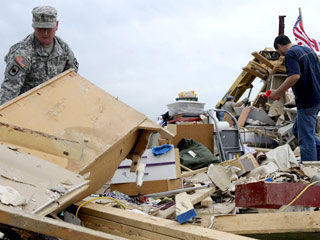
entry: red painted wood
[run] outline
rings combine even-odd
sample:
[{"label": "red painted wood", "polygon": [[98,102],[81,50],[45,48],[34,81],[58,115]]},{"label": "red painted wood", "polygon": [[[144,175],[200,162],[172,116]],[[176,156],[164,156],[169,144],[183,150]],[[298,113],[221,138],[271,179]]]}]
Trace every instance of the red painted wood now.
[{"label": "red painted wood", "polygon": [[[296,183],[272,183],[260,181],[260,182],[237,185],[235,195],[236,206],[239,207],[269,208],[279,209],[282,205],[286,205],[298,195],[308,184]],[[303,206],[320,207],[320,186],[316,185],[313,185],[306,190],[292,205],[295,206]]]}]

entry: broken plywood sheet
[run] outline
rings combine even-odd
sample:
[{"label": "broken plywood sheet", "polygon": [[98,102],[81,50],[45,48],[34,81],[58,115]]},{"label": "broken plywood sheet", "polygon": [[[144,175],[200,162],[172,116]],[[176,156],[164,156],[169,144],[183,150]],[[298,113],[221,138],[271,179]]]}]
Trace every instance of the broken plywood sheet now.
[{"label": "broken plywood sheet", "polygon": [[[66,168],[80,174],[89,174],[90,185],[86,192],[78,196],[78,200],[94,192],[110,180],[122,160],[126,158],[130,152],[134,155],[141,155],[148,142],[139,144],[141,136],[147,135],[153,132],[159,132],[163,138],[171,139],[173,135],[150,120],[144,115],[99,88],[70,69],[50,80],[0,106],[0,122],[31,130],[25,138],[31,138],[33,131],[55,137],[50,140],[60,139],[78,146],[80,157],[64,156],[68,161]],[[0,135],[0,142],[8,142],[8,134]],[[21,142],[18,138],[9,143],[20,146]],[[137,145],[140,149],[134,149]]]},{"label": "broken plywood sheet", "polygon": [[[274,126],[275,125],[275,121],[270,118],[264,110],[253,107],[252,106],[250,113],[249,113],[247,118],[253,119],[254,120],[258,120],[266,124]],[[243,107],[235,107],[235,112],[240,116],[243,109]]]},{"label": "broken plywood sheet", "polygon": [[[37,213],[43,211],[47,214],[58,208],[58,205],[64,205],[66,201],[74,198],[73,194],[73,190],[78,194],[84,191],[88,186],[88,182],[81,176],[65,169],[36,157],[29,154],[19,152],[19,149],[4,144],[0,144],[0,160],[1,164],[0,173],[0,200],[1,204],[16,207],[30,213]],[[54,207],[50,204],[55,202],[59,202]],[[48,206],[51,210],[47,212],[45,211]],[[67,194],[71,197],[66,198]]]},{"label": "broken plywood sheet", "polygon": [[0,106],[0,121],[5,123],[37,131],[71,141],[79,142],[81,144],[85,144],[85,147],[96,151],[96,157],[101,154],[118,140],[145,121],[147,117],[97,87],[73,71],[70,70],[65,72],[37,87]]}]

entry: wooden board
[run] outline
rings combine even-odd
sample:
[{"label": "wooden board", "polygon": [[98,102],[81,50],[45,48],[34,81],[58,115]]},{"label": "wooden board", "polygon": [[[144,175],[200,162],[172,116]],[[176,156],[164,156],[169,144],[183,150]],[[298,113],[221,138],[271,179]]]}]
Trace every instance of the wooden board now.
[{"label": "wooden board", "polygon": [[[267,113],[262,109],[257,108],[255,107],[251,107],[251,109],[247,117],[248,118],[250,118],[254,120],[258,120],[269,125],[273,126],[275,125],[275,121],[267,115]],[[240,116],[244,108],[242,107],[235,107],[234,109],[237,114]]]},{"label": "wooden board", "polygon": [[247,107],[243,108],[243,109],[239,117],[238,122],[238,126],[240,127],[244,127],[249,114],[251,110],[251,107]]},{"label": "wooden board", "polygon": [[299,212],[277,213],[244,214],[230,215],[220,216],[216,216],[214,220],[213,228],[217,230],[239,234],[277,233],[300,232],[320,232],[319,222],[320,220],[320,214],[319,210],[314,212]]},{"label": "wooden board", "polygon": [[196,213],[192,203],[187,193],[186,192],[182,192],[175,195],[176,216],[177,219],[180,224],[183,223],[196,216]]},{"label": "wooden board", "polygon": [[250,68],[250,66],[246,66],[248,67],[244,67],[243,70],[255,76],[256,77],[263,79],[265,79],[266,75],[261,74],[261,73]]},{"label": "wooden board", "polygon": [[[216,191],[216,189],[215,187],[212,187],[208,188],[195,190],[195,192],[194,194],[190,194],[189,196],[192,203],[194,205],[200,202],[204,199],[206,198]],[[157,215],[158,216],[162,218],[168,218],[174,214],[175,212],[175,206],[172,206],[167,209],[159,212]]]},{"label": "wooden board", "polygon": [[[160,235],[164,235],[169,237],[188,240],[217,239],[239,240],[252,239],[245,237],[219,231],[204,228],[193,225],[185,224],[181,225],[175,221],[164,219],[158,218],[153,216],[149,216],[127,211],[120,209],[113,208],[113,207],[90,203],[80,208],[79,215],[80,219],[82,219],[86,216],[91,216],[136,228],[138,228],[144,231],[148,231],[158,233],[160,237],[154,239],[162,239]],[[108,232],[108,225],[102,221],[98,221],[98,225],[102,231]]]},{"label": "wooden board", "polygon": [[45,217],[41,217],[34,214],[31,214],[8,207],[0,206],[0,223],[2,223],[14,227],[38,233],[45,234],[45,235],[67,240],[81,239],[82,240],[124,240],[124,238],[101,232],[95,231],[91,229],[79,226],[65,222]]},{"label": "wooden board", "polygon": [[82,221],[87,228],[90,228],[98,231],[123,237],[130,239],[139,240],[143,239],[144,240],[150,239],[159,240],[157,239],[166,240],[177,240],[178,238],[168,236],[161,233],[159,233],[147,230],[121,223],[85,214],[79,214],[80,216]]},{"label": "wooden board", "polygon": [[262,63],[266,65],[267,66],[272,69],[274,68],[274,64],[266,58],[259,53],[258,52],[255,52],[251,53],[254,57]]}]

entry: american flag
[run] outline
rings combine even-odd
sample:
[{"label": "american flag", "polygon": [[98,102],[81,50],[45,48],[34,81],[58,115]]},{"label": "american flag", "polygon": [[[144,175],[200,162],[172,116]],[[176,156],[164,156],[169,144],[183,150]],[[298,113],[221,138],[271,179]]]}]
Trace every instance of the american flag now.
[{"label": "american flag", "polygon": [[293,28],[293,33],[295,37],[297,44],[300,45],[309,47],[315,51],[319,51],[320,47],[320,43],[314,39],[308,37],[303,28],[301,19],[301,15],[300,14]]}]

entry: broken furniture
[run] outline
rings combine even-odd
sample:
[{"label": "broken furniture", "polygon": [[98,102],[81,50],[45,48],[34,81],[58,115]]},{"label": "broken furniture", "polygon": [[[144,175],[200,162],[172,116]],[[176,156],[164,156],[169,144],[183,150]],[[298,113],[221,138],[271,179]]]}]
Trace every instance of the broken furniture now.
[{"label": "broken furniture", "polygon": [[[0,106],[0,132],[0,141],[16,151],[36,156],[42,160],[51,162],[75,174],[79,174],[89,181],[84,190],[63,201],[55,201],[37,213],[43,216],[53,211],[59,211],[93,193],[111,179],[122,160],[127,157],[133,159],[132,170],[134,171],[147,144],[149,135],[153,132],[159,132],[163,138],[170,139],[174,136],[143,115],[97,87],[70,69],[50,80]],[[21,164],[23,159],[21,156]]]}]

